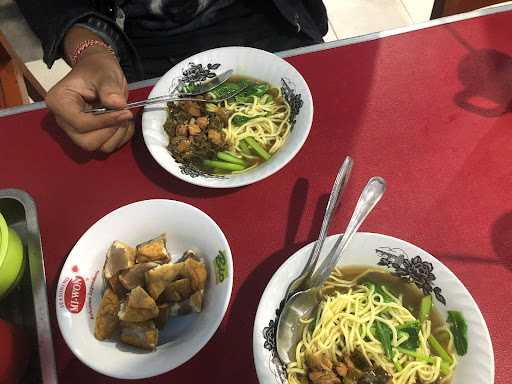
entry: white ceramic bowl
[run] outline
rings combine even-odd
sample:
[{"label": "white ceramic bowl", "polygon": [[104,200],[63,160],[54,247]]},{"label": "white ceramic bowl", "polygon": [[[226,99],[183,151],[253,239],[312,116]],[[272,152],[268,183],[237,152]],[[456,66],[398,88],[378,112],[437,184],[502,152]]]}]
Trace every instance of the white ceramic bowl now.
[{"label": "white ceramic bowl", "polygon": [[[220,324],[229,303],[233,279],[233,268],[230,248],[222,231],[208,215],[193,206],[172,200],[146,200],[127,205],[107,214],[86,231],[69,254],[60,275],[56,298],[56,310],[59,327],[66,342],[75,355],[85,364],[98,372],[115,378],[132,379],[151,377],[174,369],[194,356],[211,338]],[[154,352],[142,352],[114,341],[98,341],[94,336],[94,317],[100,301],[103,288],[102,270],[106,253],[113,240],[120,240],[132,246],[166,232],[168,249],[174,260],[180,257],[186,249],[197,249],[205,260],[209,274],[205,292],[203,312],[171,319],[160,333],[159,344]],[[222,282],[216,279],[215,260],[220,250],[224,251],[228,274]]]},{"label": "white ceramic bowl", "polygon": [[[460,358],[451,384],[466,384],[471,383],[494,384],[494,358],[490,336],[484,319],[477,305],[471,295],[461,282],[450,270],[434,257],[425,251],[407,242],[388,236],[370,233],[356,233],[343,256],[340,266],[359,265],[379,266],[387,264],[391,261],[397,263],[413,277],[430,268],[435,280],[426,279],[426,283],[440,295],[433,303],[445,319],[448,310],[458,310],[462,312],[468,324],[468,333],[469,349],[465,356]],[[288,285],[301,271],[313,248],[313,242],[295,253],[277,270],[268,284],[261,298],[256,315],[253,333],[253,349],[255,364],[259,382],[263,384],[282,384],[287,383],[285,372],[275,350],[275,324],[281,301]],[[337,236],[331,236],[326,239],[320,258],[322,260],[335,243]],[[406,267],[403,262],[404,258],[411,261],[411,267]],[[390,272],[394,269],[389,266]],[[444,298],[446,305],[442,304]]]},{"label": "white ceramic bowl", "polygon": [[282,148],[268,161],[257,167],[244,173],[219,177],[195,174],[183,169],[182,165],[177,163],[167,149],[169,139],[163,128],[167,113],[164,103],[147,106],[142,116],[142,127],[144,140],[151,154],[158,163],[170,173],[179,178],[190,183],[211,188],[226,188],[243,186],[263,179],[277,172],[289,162],[297,153],[304,143],[309,133],[313,116],[313,104],[310,91],[305,81],[298,71],[290,64],[277,56],[268,52],[252,48],[242,47],[224,47],[210,50],[200,53],[182,61],[171,69],[159,80],[148,97],[155,97],[168,94],[176,83],[178,79],[182,78],[184,70],[190,69],[190,63],[196,65],[200,64],[205,68],[209,64],[213,65],[218,64],[212,71],[219,73],[233,68],[235,75],[247,76],[267,82],[275,86],[281,86],[283,79],[288,85],[297,99],[299,96],[303,103],[291,103],[297,106],[294,127]]}]

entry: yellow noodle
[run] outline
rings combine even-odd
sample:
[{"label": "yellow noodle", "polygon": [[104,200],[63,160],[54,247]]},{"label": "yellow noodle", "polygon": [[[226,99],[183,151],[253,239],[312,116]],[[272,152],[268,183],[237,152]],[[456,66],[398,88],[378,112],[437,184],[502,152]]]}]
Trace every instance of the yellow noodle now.
[{"label": "yellow noodle", "polygon": [[[309,322],[297,347],[296,361],[288,365],[288,383],[293,384],[305,384],[309,382],[307,376],[308,370],[304,360],[307,354],[325,353],[333,361],[342,361],[343,356],[349,355],[357,349],[376,366],[380,366],[392,376],[392,384],[412,384],[421,383],[428,384],[436,382],[440,378],[442,384],[452,377],[456,362],[453,350],[453,337],[447,326],[436,329],[436,333],[445,332],[449,335],[448,350],[453,359],[453,363],[449,368],[449,374],[441,378],[441,357],[431,355],[427,340],[432,331],[430,320],[424,321],[419,330],[419,346],[416,352],[429,357],[430,362],[420,360],[401,352],[397,349],[409,336],[398,335],[397,327],[405,323],[417,320],[402,304],[402,297],[394,297],[389,291],[385,292],[392,297],[393,301],[387,302],[371,288],[357,283],[363,274],[350,281],[344,280],[340,271],[336,270],[325,284],[321,311],[317,323]],[[372,333],[371,329],[376,321],[381,321],[388,326],[392,334],[393,359],[389,360],[386,356],[381,343]]]},{"label": "yellow noodle", "polygon": [[[272,98],[267,95],[259,97],[253,96],[251,102],[247,102],[225,101],[222,107],[228,110],[231,114],[229,118],[227,127],[223,129],[231,151],[240,156],[248,158],[255,158],[256,156],[245,154],[240,147],[240,141],[248,137],[252,137],[260,144],[272,155],[280,149],[286,140],[292,127],[290,120],[291,109],[286,100],[282,97],[280,88],[273,88],[279,92],[276,98]],[[233,119],[237,116],[246,117],[251,119],[239,126],[233,125]],[[207,104],[207,110],[214,112],[218,107],[212,104]],[[278,104],[274,99],[279,99],[283,102]]]}]

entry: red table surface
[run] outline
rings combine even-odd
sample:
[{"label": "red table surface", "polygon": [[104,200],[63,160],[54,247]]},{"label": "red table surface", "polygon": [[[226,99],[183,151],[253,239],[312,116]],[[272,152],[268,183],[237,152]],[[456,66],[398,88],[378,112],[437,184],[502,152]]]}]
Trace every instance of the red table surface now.
[{"label": "red table surface", "polygon": [[[377,40],[294,57],[288,59],[303,75],[311,89],[315,108],[314,121],[309,138],[300,152],[284,169],[264,181],[242,188],[227,190],[206,189],[184,183],[168,174],[156,164],[145,147],[139,128],[131,144],[108,157],[92,156],[77,150],[61,133],[46,109],[3,118],[0,126],[1,188],[14,187],[28,191],[37,202],[43,244],[59,378],[62,383],[112,383],[116,380],[100,375],[79,362],[65,344],[56,325],[53,305],[59,272],[68,252],[88,227],[111,210],[134,201],[153,198],[178,199],[202,209],[218,223],[228,238],[234,258],[234,288],[229,308],[219,329],[211,340],[193,359],[173,371],[140,383],[257,382],[252,355],[252,327],[260,296],[273,273],[294,252],[317,236],[324,207],[335,173],[345,155],[349,154],[356,160],[351,181],[344,196],[342,214],[335,220],[333,233],[342,231],[360,191],[370,176],[381,175],[389,184],[388,192],[361,230],[387,234],[412,242],[436,256],[460,278],[475,298],[487,322],[493,342],[496,364],[496,384],[509,384],[512,367],[512,302],[510,290],[512,275],[512,118],[507,105],[512,98],[512,44],[512,13],[502,13]],[[131,92],[134,98],[144,97],[150,89]]]}]

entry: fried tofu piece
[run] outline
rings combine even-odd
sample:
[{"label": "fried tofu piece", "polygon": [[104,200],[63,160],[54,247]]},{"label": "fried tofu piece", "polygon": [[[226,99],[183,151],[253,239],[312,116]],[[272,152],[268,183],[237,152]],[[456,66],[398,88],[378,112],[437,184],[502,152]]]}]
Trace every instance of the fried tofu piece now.
[{"label": "fried tofu piece", "polygon": [[155,324],[159,330],[163,329],[167,323],[170,311],[170,305],[168,304],[160,304],[162,305],[158,305],[159,312],[158,316],[154,319]]},{"label": "fried tofu piece", "polygon": [[143,287],[145,283],[145,273],[150,270],[158,266],[159,264],[152,262],[143,263],[137,264],[130,268],[119,273],[119,280],[123,287],[129,290],[131,290],[139,286]]},{"label": "fried tofu piece", "polygon": [[188,299],[178,303],[172,304],[170,307],[170,311],[169,315],[174,317],[188,314],[193,313],[197,313],[201,312],[203,303],[204,291],[200,290],[192,294]]},{"label": "fried tofu piece", "polygon": [[189,300],[189,304],[193,312],[197,312],[198,313],[202,311],[203,300],[204,296],[204,290],[199,290],[201,291],[197,291],[190,296]]},{"label": "fried tofu piece", "polygon": [[106,261],[104,267],[104,276],[107,280],[111,278],[115,275],[122,270],[127,269],[133,266],[135,262],[135,250],[131,247],[126,244],[116,240],[112,244],[107,253]]},{"label": "fried tofu piece", "polygon": [[120,308],[120,302],[118,296],[108,287],[103,296],[96,314],[95,325],[95,337],[99,340],[105,340],[111,338],[118,327],[119,321],[117,314]]},{"label": "fried tofu piece", "polygon": [[183,275],[190,280],[191,284],[192,291],[196,292],[197,291],[204,289],[206,283],[207,275],[207,271],[205,266],[203,262],[195,260],[193,257],[189,257],[184,261]]},{"label": "fried tofu piece", "polygon": [[154,321],[148,321],[144,322],[135,323],[129,322],[121,322],[121,334],[120,338],[122,342],[137,347],[148,350],[154,350],[158,342],[158,330],[155,325]]},{"label": "fried tofu piece", "polygon": [[184,300],[188,298],[192,293],[192,291],[190,279],[186,278],[187,279],[180,279],[173,282],[165,289],[163,295],[167,301],[172,302],[179,302]]},{"label": "fried tofu piece", "polygon": [[124,297],[128,292],[128,291],[121,283],[119,279],[119,274],[117,274],[108,279],[107,280],[110,287],[118,297]]},{"label": "fried tofu piece", "polygon": [[127,303],[122,303],[118,315],[120,320],[130,322],[143,322],[154,318],[158,316],[159,311],[155,301],[144,289],[139,286],[130,292]]},{"label": "fried tofu piece", "polygon": [[185,263],[174,263],[172,264],[164,264],[157,267],[146,272],[146,286],[150,295],[156,300],[164,290],[167,287],[181,274]]},{"label": "fried tofu piece", "polygon": [[153,262],[164,263],[168,263],[170,260],[166,247],[166,237],[164,233],[158,237],[140,244],[136,246],[136,257],[137,263]]}]

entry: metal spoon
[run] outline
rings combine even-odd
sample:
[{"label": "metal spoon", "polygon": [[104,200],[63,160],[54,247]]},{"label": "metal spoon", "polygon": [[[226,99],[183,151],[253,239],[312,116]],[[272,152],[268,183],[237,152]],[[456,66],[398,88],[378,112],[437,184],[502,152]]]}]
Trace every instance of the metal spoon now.
[{"label": "metal spoon", "polygon": [[101,107],[88,109],[83,112],[87,113],[100,114],[138,107],[156,103],[165,102],[177,101],[181,100],[186,101],[211,102],[217,102],[226,100],[226,99],[234,96],[243,90],[243,88],[225,98],[213,100],[199,99],[193,99],[189,97],[206,93],[214,89],[224,83],[232,76],[234,71],[231,69],[222,73],[208,81],[195,86],[192,91],[186,92],[179,92],[175,95],[174,91],[180,87],[179,83],[170,94],[139,101],[129,103],[123,108],[112,108]]},{"label": "metal spoon", "polygon": [[328,231],[334,213],[339,203],[340,198],[348,181],[351,171],[353,165],[353,161],[351,157],[347,156],[339,170],[333,185],[326,208],[318,240],[315,243],[314,247],[304,268],[300,275],[292,281],[288,287],[284,296],[284,303],[296,292],[304,289],[303,284],[310,277],[314,270]]},{"label": "metal spoon", "polygon": [[381,198],[386,189],[385,180],[379,177],[373,177],[368,182],[360,196],[350,221],[343,235],[339,237],[332,249],[312,277],[309,289],[295,293],[285,304],[278,320],[276,339],[276,347],[278,355],[282,362],[287,364],[295,359],[295,348],[302,337],[305,324],[299,320],[314,317],[321,299],[320,290],[323,284],[339,261],[344,251],[358,229]]}]

